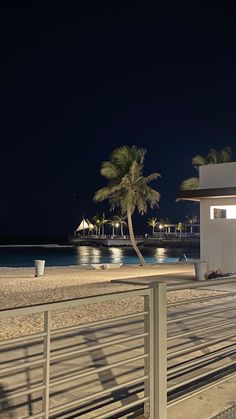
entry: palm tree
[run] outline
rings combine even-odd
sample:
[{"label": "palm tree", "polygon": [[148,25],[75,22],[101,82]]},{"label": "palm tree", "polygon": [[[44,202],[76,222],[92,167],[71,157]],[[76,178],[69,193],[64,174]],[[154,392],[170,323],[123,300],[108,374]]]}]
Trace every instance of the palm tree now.
[{"label": "palm tree", "polygon": [[116,221],[114,219],[113,217],[113,219],[109,219],[107,223],[108,223],[108,225],[112,227],[112,236],[116,235],[115,234],[115,227]]},{"label": "palm tree", "polygon": [[94,199],[97,203],[108,199],[112,209],[117,206],[120,207],[122,215],[127,216],[129,233],[131,242],[142,265],[145,265],[145,261],[136,243],[133,229],[132,216],[136,208],[140,214],[146,214],[148,203],[152,209],[158,202],[160,198],[160,194],[149,186],[150,182],[156,179],[160,176],[158,173],[154,173],[148,176],[143,176],[143,169],[146,150],[137,148],[136,146],[123,146],[113,151],[108,161],[104,161],[101,166],[101,173],[108,181],[108,185],[100,189],[95,194]]},{"label": "palm tree", "polygon": [[169,218],[163,218],[159,220],[161,221],[158,223],[164,227],[164,232],[167,233],[168,231],[167,229],[169,228],[169,224],[171,224],[171,222]]},{"label": "palm tree", "polygon": [[190,223],[190,232],[192,235],[193,231],[193,225],[197,223],[198,222],[198,218],[195,214],[191,214],[189,215],[188,215],[184,218],[186,218],[186,221],[189,225]]},{"label": "palm tree", "polygon": [[[196,155],[196,156],[192,158],[192,163],[194,167],[197,171],[199,171],[199,167],[203,165],[216,164],[231,162],[233,158],[232,151],[230,147],[225,147],[218,151],[216,149],[212,148],[209,152],[207,156]],[[180,188],[182,190],[189,190],[198,189],[199,187],[199,177],[192,177],[187,179],[181,183]]]},{"label": "palm tree", "polygon": [[105,218],[104,214],[102,215],[98,214],[93,217],[92,216],[92,220],[95,226],[96,232],[96,234],[101,235],[101,227],[103,230],[103,236],[104,234],[104,226],[107,222],[107,220]]},{"label": "palm tree", "polygon": [[127,226],[127,223],[124,221],[126,217],[117,215],[114,215],[112,219],[108,220],[108,224],[112,227],[112,234],[114,237],[115,233],[115,226],[117,231],[118,228],[120,228],[120,232],[121,236],[124,236],[123,229],[124,226]]},{"label": "palm tree", "polygon": [[109,221],[105,218],[105,214],[103,212],[102,219],[102,224],[101,222],[102,226],[101,225],[102,228],[102,236],[105,236],[105,224]]},{"label": "palm tree", "polygon": [[182,238],[182,233],[184,229],[184,224],[181,222],[179,222],[176,226],[176,230],[179,231],[179,237]]},{"label": "palm tree", "polygon": [[126,218],[126,216],[123,216],[122,214],[120,215],[115,215],[114,218],[116,222],[116,224],[119,224],[120,229],[120,233],[122,237],[124,236],[124,232],[123,228],[127,226],[127,224],[125,220]]},{"label": "palm tree", "polygon": [[157,218],[153,217],[149,219],[147,223],[148,225],[148,226],[152,227],[152,235],[154,235],[155,229],[155,228],[158,224],[158,222]]}]

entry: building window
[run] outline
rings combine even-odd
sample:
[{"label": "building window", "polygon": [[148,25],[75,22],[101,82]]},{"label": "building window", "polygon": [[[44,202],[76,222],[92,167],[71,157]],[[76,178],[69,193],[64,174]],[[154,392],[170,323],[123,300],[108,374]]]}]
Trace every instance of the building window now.
[{"label": "building window", "polygon": [[226,206],[211,206],[210,209],[210,218],[213,219],[236,219],[236,205],[228,205]]}]

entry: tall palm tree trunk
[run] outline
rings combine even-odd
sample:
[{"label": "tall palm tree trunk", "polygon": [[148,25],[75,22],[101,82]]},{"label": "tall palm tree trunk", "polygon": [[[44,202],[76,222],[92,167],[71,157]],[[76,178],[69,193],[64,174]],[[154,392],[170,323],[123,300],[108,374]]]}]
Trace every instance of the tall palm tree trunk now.
[{"label": "tall palm tree trunk", "polygon": [[154,231],[155,227],[153,224],[152,231],[152,235],[154,235]]},{"label": "tall palm tree trunk", "polygon": [[135,240],[135,238],[133,228],[131,212],[128,209],[127,214],[128,226],[130,238],[132,245],[139,259],[142,266],[145,266],[146,264],[146,263],[139,249]]},{"label": "tall palm tree trunk", "polygon": [[106,235],[105,234],[105,214],[103,213],[102,228],[102,236]]},{"label": "tall palm tree trunk", "polygon": [[122,238],[124,236],[123,229],[123,225],[121,221],[120,228]]}]

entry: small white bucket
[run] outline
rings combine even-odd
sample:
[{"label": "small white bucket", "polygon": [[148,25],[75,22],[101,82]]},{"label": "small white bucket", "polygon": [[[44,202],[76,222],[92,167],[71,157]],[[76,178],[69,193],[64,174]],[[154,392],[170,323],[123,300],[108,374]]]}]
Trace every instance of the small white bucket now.
[{"label": "small white bucket", "polygon": [[36,277],[41,276],[43,276],[44,272],[45,262],[45,260],[36,260],[34,261],[35,267],[35,275]]},{"label": "small white bucket", "polygon": [[201,281],[201,280],[205,280],[205,276],[207,269],[207,262],[198,260],[200,261],[195,261],[194,264],[196,280]]}]

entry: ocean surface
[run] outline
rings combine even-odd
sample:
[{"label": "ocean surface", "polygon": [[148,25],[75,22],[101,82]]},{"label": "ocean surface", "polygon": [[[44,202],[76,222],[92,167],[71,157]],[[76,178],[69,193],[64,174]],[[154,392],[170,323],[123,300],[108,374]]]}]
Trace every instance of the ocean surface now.
[{"label": "ocean surface", "polygon": [[[34,267],[34,259],[44,259],[46,266],[70,266],[79,265],[84,266],[97,263],[112,263],[135,264],[139,263],[137,256],[132,248],[119,248],[115,247],[111,248],[80,246],[77,247],[69,246],[44,245],[46,246],[0,246],[0,267]],[[169,263],[176,262],[183,256],[184,252],[188,258],[193,259],[199,258],[199,252],[195,249],[183,251],[183,249],[153,248],[142,248],[141,250],[146,262],[150,264],[159,263]]]}]

